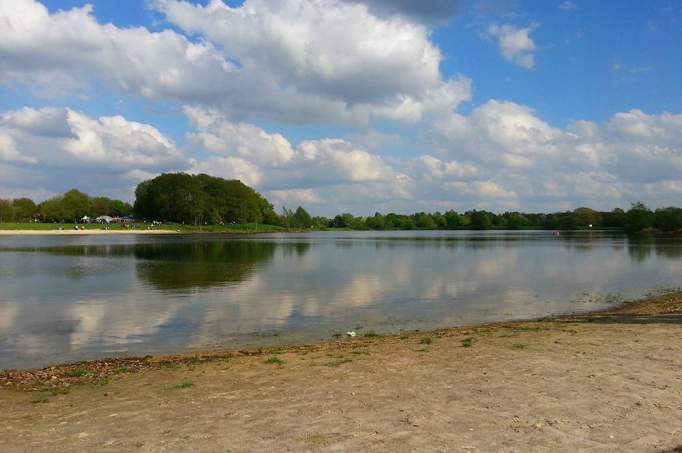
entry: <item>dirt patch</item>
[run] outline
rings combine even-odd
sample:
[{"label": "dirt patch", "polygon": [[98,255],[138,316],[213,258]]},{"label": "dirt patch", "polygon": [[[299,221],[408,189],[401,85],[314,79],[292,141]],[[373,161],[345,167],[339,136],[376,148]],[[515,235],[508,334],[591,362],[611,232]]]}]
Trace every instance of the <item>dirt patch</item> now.
[{"label": "dirt patch", "polygon": [[0,406],[0,451],[316,451],[486,451],[522,452],[533,451],[678,451],[682,435],[682,294],[673,294],[598,313],[536,321],[337,341],[310,346],[179,356],[99,361],[0,374]]}]

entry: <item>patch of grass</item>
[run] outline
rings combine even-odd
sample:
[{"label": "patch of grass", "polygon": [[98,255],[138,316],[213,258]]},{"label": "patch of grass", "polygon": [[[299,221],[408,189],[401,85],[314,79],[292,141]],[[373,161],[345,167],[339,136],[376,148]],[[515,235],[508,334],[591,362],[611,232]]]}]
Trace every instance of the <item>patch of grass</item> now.
[{"label": "patch of grass", "polygon": [[518,343],[516,343],[512,345],[513,348],[518,349],[524,349],[529,345]]},{"label": "patch of grass", "polygon": [[346,363],[352,362],[352,359],[348,358],[340,358],[340,359],[329,362],[325,364],[325,366],[334,367],[338,367]]},{"label": "patch of grass", "polygon": [[407,334],[401,334],[399,338],[401,340],[406,340],[410,338],[411,337]]},{"label": "patch of grass", "polygon": [[536,327],[520,326],[512,329],[512,332],[518,333],[527,332],[538,332],[542,330],[544,330],[540,327]]},{"label": "patch of grass", "polygon": [[39,397],[34,399],[30,402],[33,404],[42,404],[50,402],[48,401],[50,400],[46,397]]},{"label": "patch of grass", "polygon": [[428,345],[432,344],[433,340],[431,337],[427,336],[422,338],[421,337],[420,344]]},{"label": "patch of grass", "polygon": [[494,333],[492,330],[488,329],[479,329],[474,332],[475,335],[481,337],[488,337],[494,335]]},{"label": "patch of grass", "polygon": [[107,377],[102,377],[95,382],[95,385],[101,386],[105,386],[109,384],[110,383],[110,379]]},{"label": "patch of grass", "polygon": [[121,374],[128,373],[132,371],[131,369],[125,366],[121,367],[120,367],[115,370],[115,374]]},{"label": "patch of grass", "polygon": [[372,330],[370,331],[369,331],[363,336],[370,338],[378,337],[381,336],[381,335]]},{"label": "patch of grass", "polygon": [[69,377],[82,377],[87,375],[88,374],[88,370],[82,367],[78,367],[68,371],[64,374]]},{"label": "patch of grass", "polygon": [[337,332],[332,335],[333,338],[338,339],[342,337],[342,334]]},{"label": "patch of grass", "polygon": [[47,392],[53,396],[61,395],[65,395],[70,393],[70,389],[66,387],[53,387],[47,390]]},{"label": "patch of grass", "polygon": [[367,350],[354,350],[350,352],[352,353],[350,354],[361,355],[368,355],[371,353]]},{"label": "patch of grass", "polygon": [[461,343],[462,347],[468,348],[473,346],[474,340],[473,338],[469,337],[462,340],[461,339]]},{"label": "patch of grass", "polygon": [[281,365],[279,366],[284,365],[285,362],[283,360],[276,356],[272,356],[265,360],[264,363],[268,364]]},{"label": "patch of grass", "polygon": [[175,386],[175,388],[182,389],[190,388],[194,385],[192,381],[188,380],[185,380]]}]

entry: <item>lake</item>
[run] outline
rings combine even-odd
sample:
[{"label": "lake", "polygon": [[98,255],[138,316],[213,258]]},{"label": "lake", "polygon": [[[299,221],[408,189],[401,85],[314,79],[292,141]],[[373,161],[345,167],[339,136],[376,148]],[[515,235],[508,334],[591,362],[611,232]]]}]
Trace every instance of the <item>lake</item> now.
[{"label": "lake", "polygon": [[387,333],[535,317],[561,313],[599,309],[632,298],[681,286],[682,241],[673,239],[632,241],[620,234],[595,231],[557,235],[553,232],[455,232],[324,232],[246,236],[197,235],[172,236],[0,236],[0,369],[40,366],[56,362],[122,356],[181,352],[317,341],[347,331]]}]

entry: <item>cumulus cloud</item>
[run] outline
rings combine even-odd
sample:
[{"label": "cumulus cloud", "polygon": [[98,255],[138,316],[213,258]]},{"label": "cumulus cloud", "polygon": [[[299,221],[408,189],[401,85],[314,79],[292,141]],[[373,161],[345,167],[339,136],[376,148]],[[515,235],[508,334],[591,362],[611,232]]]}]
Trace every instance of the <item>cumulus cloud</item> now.
[{"label": "cumulus cloud", "polygon": [[430,155],[424,155],[414,159],[413,168],[416,174],[420,175],[423,179],[459,179],[475,177],[480,172],[476,166],[469,164],[464,164],[454,161],[444,161]]},{"label": "cumulus cloud", "polygon": [[439,50],[429,39],[429,30],[417,22],[374,16],[364,5],[334,0],[308,2],[297,0],[268,1],[262,0],[247,0],[242,6],[231,8],[219,0],[213,0],[204,6],[173,0],[157,0],[153,3],[171,22],[187,32],[201,36],[219,45],[230,59],[238,61],[242,72],[259,83],[260,90],[277,90],[263,95],[262,101],[267,102],[267,110],[273,112],[286,108],[285,114],[313,112],[324,117],[333,115],[363,121],[374,116],[403,120],[417,120],[429,112],[452,108],[470,97],[470,86],[466,79],[443,80],[439,68],[442,57]]},{"label": "cumulus cloud", "polygon": [[519,28],[511,24],[498,25],[494,24],[488,27],[487,32],[487,36],[497,40],[500,52],[505,59],[522,68],[529,70],[533,69],[535,65],[535,55],[536,47],[534,41],[529,35],[532,30],[532,27]]},{"label": "cumulus cloud", "polygon": [[[666,113],[651,115],[638,110],[618,113],[604,123],[581,121],[571,122],[565,129],[554,128],[540,118],[529,107],[509,102],[492,100],[473,110],[469,116],[454,114],[436,124],[435,129],[441,140],[438,146],[442,155],[462,163],[469,163],[479,170],[475,175],[474,182],[458,181],[448,187],[470,195],[476,188],[480,195],[491,195],[500,200],[515,198],[527,206],[534,206],[538,209],[556,209],[586,204],[602,208],[609,208],[641,199],[657,205],[675,203],[674,194],[682,173],[682,116]],[[655,196],[651,187],[668,188]],[[495,182],[498,187],[483,183],[487,180]],[[442,162],[436,161],[432,166],[442,168]],[[431,187],[437,192],[440,187]]]},{"label": "cumulus cloud", "polygon": [[[376,16],[364,5],[335,0],[306,1],[300,0],[249,0],[232,9],[220,0],[213,0],[206,6],[171,0],[157,0],[151,3],[173,24],[199,39],[191,39],[171,29],[153,33],[144,27],[124,28],[97,22],[91,5],[51,14],[45,6],[35,0],[17,0],[0,6],[0,83],[23,83],[56,96],[73,89],[85,90],[93,80],[103,80],[120,91],[152,99],[170,99],[193,105],[217,108],[238,121],[253,117],[266,117],[283,122],[341,121],[351,123],[365,123],[374,118],[388,118],[404,121],[417,121],[430,114],[450,110],[470,97],[470,82],[464,78],[443,80],[439,67],[442,57],[439,50],[430,40],[429,29],[419,22]],[[55,83],[44,83],[53,78]]]},{"label": "cumulus cloud", "polygon": [[[192,107],[184,110],[196,130],[187,135],[191,142],[206,151],[223,155],[223,158],[211,157],[207,162],[194,164],[195,169],[212,169],[224,175],[248,175],[247,179],[257,185],[261,180],[265,184],[303,184],[326,185],[344,182],[384,181],[395,177],[395,173],[382,158],[356,146],[346,140],[335,138],[302,141],[296,148],[281,134],[268,132],[252,124],[236,123],[215,111]],[[270,172],[266,179],[261,175],[265,170]]]},{"label": "cumulus cloud", "polygon": [[425,1],[403,0],[346,0],[346,1],[365,4],[373,14],[381,16],[388,15],[396,15],[418,20],[430,24],[437,24],[449,21],[459,12],[461,6],[459,0],[435,0]]},{"label": "cumulus cloud", "polygon": [[29,187],[33,184],[47,184],[40,189],[45,193],[77,185],[90,187],[112,183],[118,190],[135,171],[151,174],[185,165],[187,160],[174,142],[152,126],[128,120],[120,116],[91,118],[84,114],[67,108],[46,107],[41,109],[25,108],[0,114],[0,161],[12,176],[3,179],[3,185],[9,192],[13,185]]},{"label": "cumulus cloud", "polygon": [[294,151],[288,141],[280,134],[270,134],[252,124],[230,122],[223,117],[216,110],[208,110],[196,107],[186,107],[184,112],[198,131],[188,134],[189,139],[210,152],[222,154],[237,154],[263,165],[279,165],[290,161],[294,156]]}]

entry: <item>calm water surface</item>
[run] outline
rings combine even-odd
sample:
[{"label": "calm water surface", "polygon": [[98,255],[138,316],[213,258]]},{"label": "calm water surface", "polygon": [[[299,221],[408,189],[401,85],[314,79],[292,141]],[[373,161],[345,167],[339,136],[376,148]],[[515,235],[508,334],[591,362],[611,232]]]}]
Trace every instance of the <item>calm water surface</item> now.
[{"label": "calm water surface", "polygon": [[314,341],[345,330],[395,332],[404,329],[423,329],[595,309],[650,292],[682,286],[682,242],[675,240],[634,242],[621,235],[591,232],[556,237],[552,232],[326,232],[242,237],[228,236],[52,236],[0,237],[0,369],[35,366],[69,360]]}]

